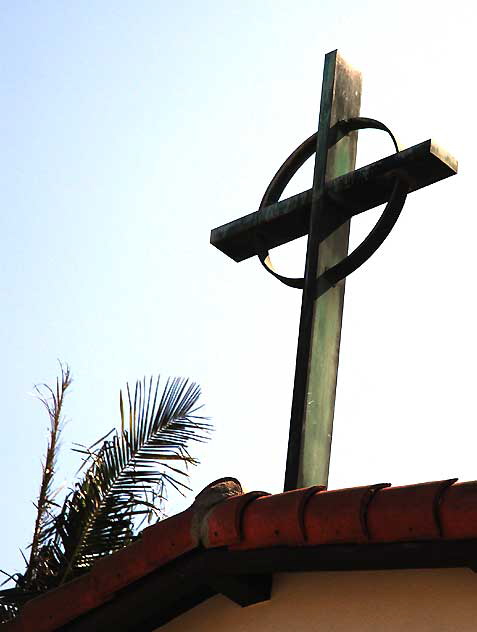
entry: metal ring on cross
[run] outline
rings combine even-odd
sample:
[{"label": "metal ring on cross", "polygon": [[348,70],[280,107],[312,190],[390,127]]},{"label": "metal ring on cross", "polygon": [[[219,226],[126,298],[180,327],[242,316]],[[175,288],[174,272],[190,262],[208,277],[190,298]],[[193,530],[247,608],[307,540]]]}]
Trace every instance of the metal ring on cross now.
[{"label": "metal ring on cross", "polygon": [[[328,269],[317,278],[316,289],[316,296],[318,297],[354,271],[369,259],[381,245],[392,230],[404,205],[409,188],[408,178],[404,172],[396,171],[394,174],[396,178],[390,198],[383,212],[375,226],[362,243],[358,246],[340,262]],[[316,148],[318,131],[308,138],[290,155],[277,172],[268,187],[259,206],[259,210],[278,202],[285,188],[300,167],[316,152]],[[357,117],[337,122],[330,130],[329,148],[350,132],[362,129],[379,129],[389,133],[397,153],[399,149],[396,140],[389,128],[379,121],[369,118]],[[294,278],[281,275],[273,270],[267,245],[263,237],[258,232],[255,236],[257,254],[261,263],[266,270],[276,278],[288,286],[303,289],[304,285],[304,278]]]}]

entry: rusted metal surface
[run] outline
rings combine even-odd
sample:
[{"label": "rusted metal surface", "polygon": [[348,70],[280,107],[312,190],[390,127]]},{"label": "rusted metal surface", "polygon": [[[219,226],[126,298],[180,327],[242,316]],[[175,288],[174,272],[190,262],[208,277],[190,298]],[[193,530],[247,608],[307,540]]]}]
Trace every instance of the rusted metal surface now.
[{"label": "rusted metal surface", "polygon": [[[397,170],[405,172],[410,180],[410,193],[456,174],[458,165],[457,160],[431,140],[428,140],[332,180],[325,185],[325,193],[327,197],[328,211],[320,226],[320,239],[324,239],[343,223],[353,216],[376,207],[388,201],[394,184],[393,172]],[[269,250],[303,236],[308,233],[311,199],[311,189],[272,204],[261,210],[249,214],[211,230],[210,243],[234,260],[240,262],[257,254],[254,236],[257,230],[264,234]]]}]

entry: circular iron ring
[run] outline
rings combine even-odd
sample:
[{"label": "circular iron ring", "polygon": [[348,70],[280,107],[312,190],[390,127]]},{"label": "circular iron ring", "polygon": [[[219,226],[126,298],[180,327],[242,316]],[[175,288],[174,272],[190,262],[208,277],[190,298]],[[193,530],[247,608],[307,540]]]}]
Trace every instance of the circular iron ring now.
[{"label": "circular iron ring", "polygon": [[[316,297],[320,295],[357,269],[379,248],[394,226],[404,205],[409,187],[409,183],[405,173],[396,171],[394,173],[396,180],[389,201],[374,228],[359,246],[339,263],[327,270],[317,278]],[[316,148],[318,131],[307,139],[290,155],[277,172],[268,187],[259,206],[259,210],[278,202],[284,190],[299,168],[316,152]],[[330,130],[329,148],[350,132],[369,128],[382,130],[389,133],[397,153],[399,149],[395,137],[387,126],[376,120],[362,117],[358,117],[347,120],[339,121]],[[304,279],[288,277],[279,274],[273,270],[267,245],[263,236],[258,232],[255,236],[257,254],[262,265],[267,271],[280,281],[290,287],[304,289]]]}]

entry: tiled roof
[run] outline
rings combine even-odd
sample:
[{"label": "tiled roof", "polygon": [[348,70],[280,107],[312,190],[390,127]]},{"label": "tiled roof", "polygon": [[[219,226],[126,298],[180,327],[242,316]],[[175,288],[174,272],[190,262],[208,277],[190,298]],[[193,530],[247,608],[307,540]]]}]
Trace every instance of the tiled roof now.
[{"label": "tiled roof", "polygon": [[109,601],[116,592],[190,552],[221,548],[231,551],[247,551],[277,547],[318,547],[339,544],[356,545],[385,543],[477,539],[477,482],[456,483],[456,479],[397,487],[383,484],[327,491],[320,487],[313,487],[272,495],[261,492],[243,493],[236,479],[221,479],[204,490],[189,509],[145,529],[138,541],[97,563],[90,572],[27,603],[16,620],[4,626],[5,632],[51,632]]}]

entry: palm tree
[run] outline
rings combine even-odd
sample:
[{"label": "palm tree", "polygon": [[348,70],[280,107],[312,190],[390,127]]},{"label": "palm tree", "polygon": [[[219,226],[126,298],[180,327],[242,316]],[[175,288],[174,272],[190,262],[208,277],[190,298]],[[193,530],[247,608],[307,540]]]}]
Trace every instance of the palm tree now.
[{"label": "palm tree", "polygon": [[211,428],[206,419],[197,414],[200,387],[184,378],[169,378],[160,389],[160,379],[137,381],[133,393],[127,385],[125,398],[120,391],[120,407],[121,429],[112,431],[88,448],[78,445],[74,450],[82,454],[81,477],[60,505],[56,500],[53,482],[62,424],[62,413],[65,394],[71,383],[70,370],[62,368],[54,390],[46,385],[37,389],[40,400],[46,407],[50,421],[49,440],[44,462],[35,523],[29,557],[24,574],[8,575],[7,581],[13,580],[16,586],[0,591],[0,623],[11,620],[26,601],[89,570],[97,560],[122,548],[134,540],[142,523],[163,517],[168,488],[172,487],[181,492],[188,488],[188,466],[197,464],[197,460],[190,455],[188,447],[191,442],[203,442]]}]

